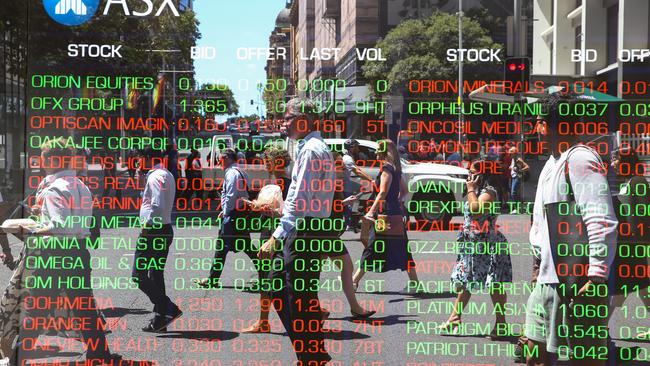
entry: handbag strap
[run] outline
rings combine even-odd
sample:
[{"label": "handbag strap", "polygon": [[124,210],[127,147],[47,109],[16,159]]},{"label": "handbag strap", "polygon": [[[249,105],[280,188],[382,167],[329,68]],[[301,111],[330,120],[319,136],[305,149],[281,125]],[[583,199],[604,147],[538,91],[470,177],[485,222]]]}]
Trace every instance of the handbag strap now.
[{"label": "handbag strap", "polygon": [[[575,198],[571,181],[569,173],[569,159],[571,155],[576,148],[581,147],[588,147],[584,145],[575,145],[570,148],[567,154],[567,156],[564,162],[564,169],[565,181],[568,187],[568,194],[569,198],[568,202],[575,202]],[[543,215],[546,219],[546,208],[543,211]],[[531,219],[532,221],[532,216]]]},{"label": "handbag strap", "polygon": [[565,172],[565,181],[568,187],[568,194],[569,198],[568,202],[572,202],[571,201],[575,202],[575,198],[572,185],[570,178],[569,171],[569,165],[568,161],[569,157],[568,155],[567,158],[564,164],[565,166],[564,170]]},{"label": "handbag strap", "polygon": [[565,165],[565,180],[568,186],[569,191],[568,192],[569,198],[568,202],[575,201],[574,191],[569,174],[569,160],[572,153],[578,148],[585,148],[595,155],[602,166],[604,164],[602,160],[598,154],[597,154],[590,148],[586,145],[580,144],[574,146],[570,148],[569,153],[568,153],[564,163]]}]

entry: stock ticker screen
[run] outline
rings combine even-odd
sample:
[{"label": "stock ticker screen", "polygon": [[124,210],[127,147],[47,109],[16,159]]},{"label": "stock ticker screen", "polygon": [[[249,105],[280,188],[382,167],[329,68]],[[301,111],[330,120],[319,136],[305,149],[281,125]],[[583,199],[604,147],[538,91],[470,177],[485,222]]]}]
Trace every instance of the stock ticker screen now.
[{"label": "stock ticker screen", "polygon": [[319,366],[553,365],[644,365],[650,363],[650,191],[647,168],[650,152],[650,1],[638,0],[3,0],[0,6],[0,288],[0,365]]}]

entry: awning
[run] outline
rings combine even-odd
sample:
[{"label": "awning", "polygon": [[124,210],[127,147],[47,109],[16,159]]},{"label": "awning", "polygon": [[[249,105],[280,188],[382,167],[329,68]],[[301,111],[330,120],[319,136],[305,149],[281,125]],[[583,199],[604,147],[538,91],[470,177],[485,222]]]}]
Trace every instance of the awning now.
[{"label": "awning", "polygon": [[356,102],[365,102],[369,103],[368,107],[369,110],[374,110],[374,103],[370,103],[371,102],[370,95],[370,90],[367,85],[357,86],[347,87],[342,91],[334,91],[336,101],[345,101],[345,111],[354,111],[356,108]]},{"label": "awning", "polygon": [[[484,86],[470,93],[469,98],[474,101],[492,103],[516,103],[519,99],[512,95],[489,92],[492,90],[499,90],[497,86],[485,85]],[[604,102],[606,103],[621,102],[624,100],[614,96],[590,89],[591,88],[585,88],[578,93],[570,87],[569,91],[575,93],[575,99],[596,102]],[[534,103],[543,97],[563,91],[564,87],[553,85],[544,89],[544,91],[540,93],[524,93],[522,97],[525,99],[526,103]]]},{"label": "awning", "polygon": [[[621,102],[624,100],[617,97],[584,87],[580,92],[576,92],[573,86],[568,89],[575,95],[575,99],[579,100],[583,100],[595,102],[612,103],[617,102]],[[545,89],[543,94],[536,93],[538,94],[526,93],[524,94],[526,98],[528,103],[532,103],[543,97],[547,95],[558,93],[563,91],[564,87],[554,85]]]}]

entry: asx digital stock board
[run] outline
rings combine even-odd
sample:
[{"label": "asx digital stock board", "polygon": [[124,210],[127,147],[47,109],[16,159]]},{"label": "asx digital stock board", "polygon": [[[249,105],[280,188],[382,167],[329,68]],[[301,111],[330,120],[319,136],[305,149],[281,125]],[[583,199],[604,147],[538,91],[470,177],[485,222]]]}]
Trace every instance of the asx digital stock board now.
[{"label": "asx digital stock board", "polygon": [[257,366],[650,365],[650,164],[650,1],[638,0],[2,0],[0,12],[0,289],[0,366]]}]

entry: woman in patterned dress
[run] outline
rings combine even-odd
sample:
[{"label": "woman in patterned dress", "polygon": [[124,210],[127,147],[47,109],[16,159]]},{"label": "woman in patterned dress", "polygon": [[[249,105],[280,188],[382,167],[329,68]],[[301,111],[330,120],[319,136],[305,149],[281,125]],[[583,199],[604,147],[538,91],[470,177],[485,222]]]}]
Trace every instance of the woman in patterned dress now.
[{"label": "woman in patterned dress", "polygon": [[[487,171],[493,163],[480,160],[471,164],[469,177],[466,184],[467,188],[467,200],[464,205],[464,225],[458,236],[458,254],[456,263],[452,271],[451,278],[455,285],[458,293],[452,313],[446,322],[439,326],[440,333],[458,334],[460,330],[462,309],[466,306],[470,299],[471,295],[470,291],[484,287],[490,289],[492,301],[495,306],[499,305],[501,310],[507,299],[506,294],[498,291],[492,291],[494,283],[512,282],[512,266],[506,238],[496,228],[496,221],[502,196],[497,176]],[[493,329],[489,336],[491,339],[499,338],[508,332],[497,332],[497,328],[508,330],[505,316],[502,311],[495,311],[496,319]]]}]

